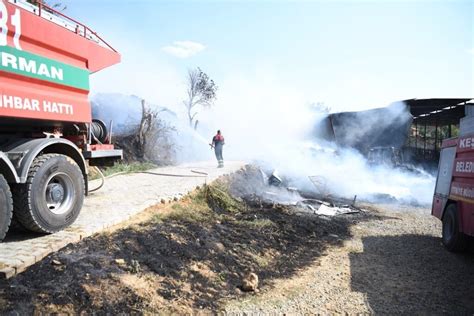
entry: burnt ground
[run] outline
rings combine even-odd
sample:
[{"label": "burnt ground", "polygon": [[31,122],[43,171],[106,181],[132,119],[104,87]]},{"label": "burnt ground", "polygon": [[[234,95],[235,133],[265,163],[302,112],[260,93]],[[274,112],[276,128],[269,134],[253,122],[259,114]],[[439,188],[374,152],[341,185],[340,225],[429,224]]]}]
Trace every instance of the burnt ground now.
[{"label": "burnt ground", "polygon": [[340,245],[343,239],[350,238],[349,227],[359,221],[378,216],[363,213],[329,220],[309,214],[296,215],[286,207],[273,207],[252,208],[231,198],[220,187],[214,186],[199,190],[195,195],[175,204],[166,207],[149,209],[144,220],[116,231],[91,237],[51,255],[22,274],[7,281],[0,281],[0,313],[17,312],[21,314],[35,312],[111,313],[130,312],[189,312],[193,310],[216,310],[220,308],[224,300],[246,295],[239,290],[242,275],[249,271],[255,271],[260,278],[262,291],[271,290],[272,280],[276,278],[288,278],[311,263],[330,247]]},{"label": "burnt ground", "polygon": [[[13,279],[0,281],[0,314],[61,313],[133,314],[152,313],[186,313],[224,310],[229,311],[262,310],[270,312],[314,312],[439,313],[473,313],[474,257],[470,254],[460,256],[446,252],[433,234],[439,227],[427,215],[420,220],[407,213],[388,213],[374,210],[328,218],[306,213],[295,207],[263,205],[251,206],[228,196],[226,184],[218,183],[201,189],[177,203],[151,208],[128,224],[94,236],[60,250]],[[242,275],[251,270],[260,277],[259,293],[245,293],[240,290]]]}]

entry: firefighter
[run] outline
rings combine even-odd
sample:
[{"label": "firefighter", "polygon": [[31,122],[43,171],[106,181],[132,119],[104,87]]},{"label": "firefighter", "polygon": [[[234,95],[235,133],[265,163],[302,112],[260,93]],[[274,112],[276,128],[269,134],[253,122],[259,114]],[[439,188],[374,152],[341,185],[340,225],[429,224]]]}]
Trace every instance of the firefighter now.
[{"label": "firefighter", "polygon": [[225,144],[224,138],[222,135],[220,130],[218,130],[216,135],[214,136],[212,140],[211,147],[214,148],[215,154],[218,161],[218,168],[220,168],[224,167],[223,155],[222,153],[223,149],[223,145]]}]

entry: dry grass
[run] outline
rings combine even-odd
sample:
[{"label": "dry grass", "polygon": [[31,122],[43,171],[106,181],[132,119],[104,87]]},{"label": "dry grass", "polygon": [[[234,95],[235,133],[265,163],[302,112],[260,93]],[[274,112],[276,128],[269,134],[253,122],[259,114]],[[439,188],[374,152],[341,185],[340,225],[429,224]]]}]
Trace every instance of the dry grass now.
[{"label": "dry grass", "polygon": [[[166,313],[189,314],[198,312],[219,310],[225,300],[245,294],[238,291],[243,275],[248,271],[254,271],[259,275],[261,290],[270,289],[274,279],[289,279],[320,256],[329,247],[342,244],[342,240],[328,237],[327,231],[335,232],[341,237],[350,237],[349,229],[358,216],[327,221],[312,215],[297,215],[289,210],[271,207],[254,208],[231,196],[224,181],[203,187],[176,203],[151,207],[127,223],[116,226],[75,245],[70,245],[39,264],[0,287],[0,301],[9,302],[0,309],[0,313],[16,310],[26,314],[55,312],[119,314],[124,313]],[[64,263],[63,271],[54,268],[51,264],[52,258]],[[132,269],[135,261],[140,269]],[[119,265],[116,259],[122,259],[124,263]],[[28,284],[27,292],[21,284]],[[366,219],[361,213],[360,220]]]}]

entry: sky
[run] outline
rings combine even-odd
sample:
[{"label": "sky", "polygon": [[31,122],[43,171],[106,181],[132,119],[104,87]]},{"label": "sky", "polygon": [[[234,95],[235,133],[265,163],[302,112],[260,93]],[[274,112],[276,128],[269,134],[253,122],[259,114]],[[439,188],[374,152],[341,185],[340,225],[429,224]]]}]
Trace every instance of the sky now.
[{"label": "sky", "polygon": [[323,102],[334,111],[355,110],[384,106],[394,101],[412,98],[437,97],[474,97],[474,1],[291,1],[232,1],[84,0],[63,0],[67,7],[65,13],[84,23],[97,32],[121,53],[123,62],[91,76],[92,92],[117,92],[137,95],[159,105],[179,109],[186,94],[186,74],[188,69],[198,67],[204,70],[219,86],[219,93],[239,96],[242,83],[257,90],[261,87],[292,103],[288,95],[295,96],[295,102],[306,103]]}]

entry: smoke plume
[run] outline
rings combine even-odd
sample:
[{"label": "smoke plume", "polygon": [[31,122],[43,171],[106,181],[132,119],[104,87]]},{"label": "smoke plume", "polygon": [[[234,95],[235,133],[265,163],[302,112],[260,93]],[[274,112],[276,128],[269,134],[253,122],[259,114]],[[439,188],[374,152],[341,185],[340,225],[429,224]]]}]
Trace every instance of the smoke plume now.
[{"label": "smoke plume", "polygon": [[[290,185],[303,190],[318,190],[308,177],[317,176],[321,181],[320,185],[325,187],[320,189],[341,197],[351,198],[355,195],[362,198],[373,201],[386,197],[407,203],[414,203],[428,205],[432,199],[434,187],[434,176],[422,171],[412,171],[384,166],[371,166],[360,152],[351,148],[339,146],[335,143],[319,138],[314,131],[321,127],[328,113],[322,113],[295,90],[287,85],[283,85],[268,78],[261,78],[254,81],[234,79],[221,84],[219,102],[213,111],[209,112],[202,121],[200,133],[210,135],[220,128],[226,139],[224,154],[225,159],[252,161],[267,169],[277,169],[279,173],[290,179]],[[364,125],[353,126],[348,122],[347,141],[359,141],[376,131],[387,132],[383,127],[403,125],[412,118],[403,104],[393,104],[380,116],[378,112],[364,119]],[[383,135],[391,138],[398,135]]]},{"label": "smoke plume", "polygon": [[[321,107],[317,107],[290,85],[281,83],[267,76],[257,76],[253,81],[245,77],[235,76],[219,84],[218,103],[211,109],[201,111],[198,116],[200,122],[197,132],[188,126],[186,118],[167,110],[159,115],[177,130],[173,134],[176,150],[176,162],[207,160],[215,159],[209,144],[217,129],[221,129],[225,139],[224,160],[238,160],[255,163],[265,170],[276,170],[289,181],[289,185],[306,191],[318,191],[340,197],[353,198],[355,194],[360,198],[372,201],[392,199],[406,203],[427,205],[431,203],[435,180],[433,176],[421,170],[416,171],[384,166],[370,166],[361,152],[376,144],[383,144],[400,136],[399,132],[392,133],[393,127],[398,130],[408,129],[411,117],[403,104],[395,104],[382,111],[368,111],[361,117],[355,112],[356,119],[345,118],[341,121],[332,141],[328,141],[328,137],[322,137],[327,127],[327,113],[321,112]],[[115,122],[115,130],[119,132],[140,119],[140,98],[116,94],[96,95],[93,100],[95,116],[113,117]],[[309,176],[318,178],[317,187],[310,181]],[[357,110],[352,107],[346,110]]]}]

